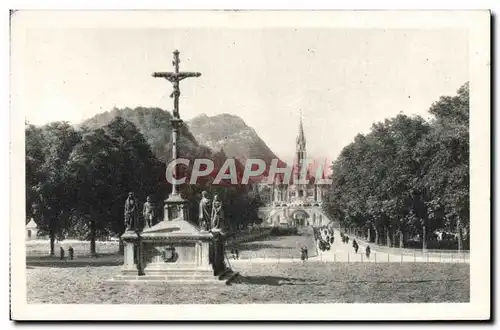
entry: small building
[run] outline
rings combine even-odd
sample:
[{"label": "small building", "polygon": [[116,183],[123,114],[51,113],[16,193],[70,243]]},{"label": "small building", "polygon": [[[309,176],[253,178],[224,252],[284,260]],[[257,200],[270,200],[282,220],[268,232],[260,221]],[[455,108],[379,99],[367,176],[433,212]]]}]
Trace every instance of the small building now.
[{"label": "small building", "polygon": [[29,222],[26,226],[26,240],[32,240],[37,238],[38,231],[38,227],[33,218],[31,218]]}]

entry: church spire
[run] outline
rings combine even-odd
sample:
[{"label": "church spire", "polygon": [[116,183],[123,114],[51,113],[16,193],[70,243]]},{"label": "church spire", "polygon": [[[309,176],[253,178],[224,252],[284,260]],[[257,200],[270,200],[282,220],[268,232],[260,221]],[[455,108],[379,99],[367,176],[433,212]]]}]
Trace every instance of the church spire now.
[{"label": "church spire", "polygon": [[297,137],[296,144],[296,171],[295,176],[298,177],[301,175],[303,161],[305,160],[306,156],[306,143],[305,136],[303,128],[302,119],[302,112],[300,112],[300,116],[299,133]]},{"label": "church spire", "polygon": [[305,147],[306,143],[305,136],[303,128],[302,117],[302,111],[300,111],[300,119],[299,130],[299,134],[297,138],[297,148],[298,150],[300,145],[302,147],[299,149],[303,149],[305,152]]}]

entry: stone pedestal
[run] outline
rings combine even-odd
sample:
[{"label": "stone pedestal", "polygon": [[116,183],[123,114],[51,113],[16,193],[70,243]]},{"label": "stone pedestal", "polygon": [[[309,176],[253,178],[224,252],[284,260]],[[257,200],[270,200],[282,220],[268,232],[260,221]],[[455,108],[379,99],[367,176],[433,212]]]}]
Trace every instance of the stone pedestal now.
[{"label": "stone pedestal", "polygon": [[171,194],[167,200],[165,200],[164,211],[164,221],[182,220],[189,221],[188,203],[178,194]]},{"label": "stone pedestal", "polygon": [[140,259],[137,263],[137,258],[141,256],[138,250],[140,247],[140,236],[136,232],[132,231],[126,231],[121,237],[123,241],[124,247],[124,263],[122,269],[122,274],[128,274],[136,275],[143,274]]},{"label": "stone pedestal", "polygon": [[[214,268],[210,261],[210,246],[217,246],[217,266],[224,262],[223,240],[221,234],[201,231],[195,226],[179,217],[171,221],[163,221],[150,228],[145,229],[141,234],[126,232],[122,237],[125,245],[124,263],[121,274],[109,281],[114,282],[151,282],[180,283],[221,282],[217,276],[219,272],[214,273]],[[134,259],[134,246],[136,254]]]}]

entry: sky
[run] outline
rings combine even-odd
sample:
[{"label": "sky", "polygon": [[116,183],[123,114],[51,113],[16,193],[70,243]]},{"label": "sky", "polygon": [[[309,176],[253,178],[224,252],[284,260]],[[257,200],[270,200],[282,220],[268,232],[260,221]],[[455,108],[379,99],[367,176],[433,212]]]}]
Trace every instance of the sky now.
[{"label": "sky", "polygon": [[172,51],[179,48],[181,60],[180,70],[201,72],[202,76],[181,81],[180,116],[186,121],[203,113],[210,116],[225,113],[241,116],[279,157],[287,161],[293,156],[301,112],[307,143],[308,157],[313,158],[335,159],[345,145],[349,144],[357,133],[367,133],[373,123],[402,113],[427,117],[430,105],[442,95],[453,95],[468,79],[468,34],[464,29],[416,29],[266,28],[231,29],[225,28],[121,28],[40,28],[26,29],[12,50],[12,68],[15,82],[12,86],[12,101],[25,115],[27,121],[37,125],[63,120],[76,124],[98,113],[110,110],[114,107],[157,107],[172,110],[171,85],[166,80],[152,78],[153,71],[172,71]]}]

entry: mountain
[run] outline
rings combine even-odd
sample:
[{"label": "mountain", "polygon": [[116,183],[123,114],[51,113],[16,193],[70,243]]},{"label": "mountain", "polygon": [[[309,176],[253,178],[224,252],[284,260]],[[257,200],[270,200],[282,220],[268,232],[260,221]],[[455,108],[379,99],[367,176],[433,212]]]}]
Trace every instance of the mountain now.
[{"label": "mountain", "polygon": [[[110,111],[98,114],[80,124],[81,127],[85,127],[93,129],[105,126],[117,116],[121,117],[135,124],[150,145],[151,149],[160,160],[167,163],[172,159],[172,127],[170,122],[172,115],[167,111],[157,108],[150,108],[138,107],[134,109],[128,108],[118,109],[116,108]],[[185,123],[184,123],[180,130],[180,137],[178,143],[178,157],[191,159],[198,158],[210,158],[212,153],[210,149],[199,144],[189,130]]]},{"label": "mountain", "polygon": [[[263,159],[267,166],[263,176],[267,175],[272,159],[278,158],[257,134],[254,129],[246,125],[244,121],[236,115],[222,114],[211,117],[200,115],[182,125],[178,142],[178,157],[190,159],[190,169],[195,158],[203,158],[212,159],[215,164],[214,170],[209,176],[214,178],[227,158],[236,158],[236,164],[237,176],[241,179],[244,169],[245,160],[252,158]],[[93,129],[103,127],[109,123],[116,117],[120,117],[133,123],[144,136],[156,157],[167,164],[172,158],[172,127],[170,122],[172,115],[167,111],[157,108],[150,108],[138,107],[134,109],[128,108],[120,109],[116,108],[110,111],[98,114],[82,123],[78,126]],[[285,166],[283,162],[279,161],[278,166]],[[188,173],[183,173],[188,177]],[[252,182],[257,181],[252,178]]]},{"label": "mountain", "polygon": [[[216,151],[222,149],[228,158],[235,158],[244,164],[247,159],[262,159],[269,166],[271,163],[272,159],[279,159],[274,153],[258,135],[253,128],[249,127],[240,117],[228,114],[222,114],[209,117],[205,113],[192,119],[187,122],[189,129],[197,141],[207,147]],[[284,166],[283,162],[279,161],[280,166]]]}]

